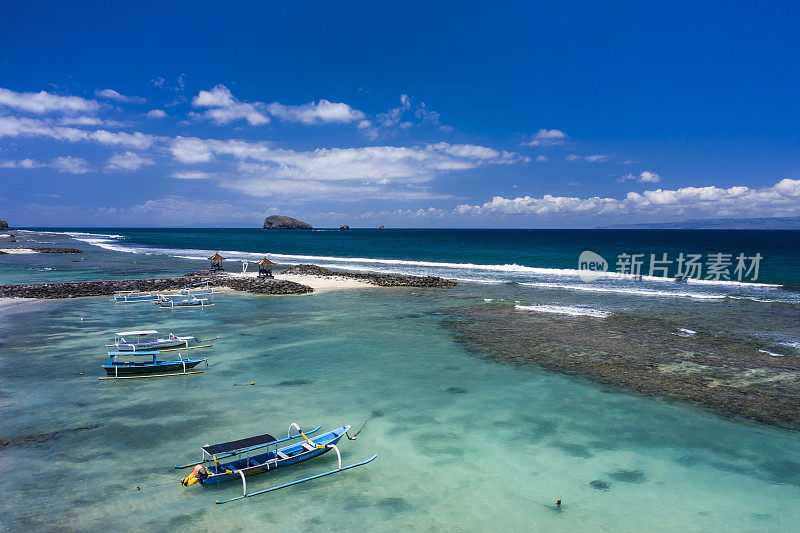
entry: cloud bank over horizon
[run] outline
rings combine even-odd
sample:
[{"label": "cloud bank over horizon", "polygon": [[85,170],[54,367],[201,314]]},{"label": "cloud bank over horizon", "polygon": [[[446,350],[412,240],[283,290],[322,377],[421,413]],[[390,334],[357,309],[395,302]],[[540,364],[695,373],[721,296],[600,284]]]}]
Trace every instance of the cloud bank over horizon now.
[{"label": "cloud bank over horizon", "polygon": [[[366,220],[388,218],[456,225],[595,225],[610,217],[617,221],[662,221],[685,217],[787,216],[800,210],[800,180],[778,176],[774,185],[758,187],[742,184],[725,186],[699,185],[651,189],[666,178],[654,169],[628,170],[635,163],[616,154],[593,153],[593,147],[559,129],[538,128],[518,141],[510,137],[496,146],[470,140],[480,138],[441,123],[441,115],[419,100],[401,93],[399,106],[367,113],[362,107],[323,98],[303,103],[283,103],[239,98],[223,83],[185,95],[185,80],[181,78],[161,102],[108,88],[94,90],[93,98],[47,91],[29,92],[0,88],[0,173],[51,172],[81,179],[72,187],[88,190],[110,184],[120,189],[141,179],[150,184],[149,199],[139,189],[129,203],[124,196],[93,198],[94,205],[86,205],[87,225],[132,220],[146,214],[154,224],[180,224],[180,211],[187,206],[218,205],[205,211],[225,223],[239,223],[259,213],[264,200],[288,213],[325,219],[333,212],[339,217]],[[510,195],[511,190],[545,191],[555,165],[574,176],[567,186],[580,186],[582,176],[603,168],[608,178],[592,178],[595,185],[614,194],[598,195],[565,195],[563,184],[549,184],[557,191]],[[28,204],[3,208],[17,216],[42,216],[41,201],[31,197]],[[166,81],[153,80],[153,86],[163,90]]]}]

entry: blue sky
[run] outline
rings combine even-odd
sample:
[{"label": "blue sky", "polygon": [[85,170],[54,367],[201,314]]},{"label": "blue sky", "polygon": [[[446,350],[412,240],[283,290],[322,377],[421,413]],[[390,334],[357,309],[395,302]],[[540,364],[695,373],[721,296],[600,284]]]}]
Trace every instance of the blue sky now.
[{"label": "blue sky", "polygon": [[587,2],[485,4],[460,2],[242,4],[139,2],[134,4],[29,2],[6,6],[0,24],[0,217],[20,226],[257,226],[265,214],[290,214],[319,226],[460,227],[591,227],[616,223],[694,218],[794,215],[800,206],[799,95],[797,8],[790,3],[615,3],[611,6]]}]

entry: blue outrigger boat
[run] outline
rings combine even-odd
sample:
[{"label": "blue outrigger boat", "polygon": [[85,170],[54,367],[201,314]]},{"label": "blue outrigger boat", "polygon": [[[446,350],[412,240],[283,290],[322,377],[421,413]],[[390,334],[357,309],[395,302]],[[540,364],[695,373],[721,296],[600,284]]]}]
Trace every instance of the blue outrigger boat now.
[{"label": "blue outrigger boat", "polygon": [[[109,361],[101,366],[106,370],[107,377],[101,379],[140,377],[139,375],[160,373],[161,376],[201,373],[202,371],[188,372],[202,362],[207,362],[207,358],[185,358],[179,354],[179,359],[167,361],[158,360],[159,351],[108,351]],[[129,357],[132,356],[148,356],[153,357],[151,361],[138,362],[134,361],[119,361],[117,357]]]},{"label": "blue outrigger boat", "polygon": [[119,351],[149,351],[182,346],[189,348],[189,342],[192,341],[198,342],[196,336],[177,336],[171,333],[167,337],[159,338],[157,330],[139,330],[135,331],[128,331],[115,333],[114,345],[106,345],[106,347],[115,347]]},{"label": "blue outrigger boat", "polygon": [[160,294],[150,292],[128,291],[119,291],[114,293],[113,301],[117,303],[136,303],[156,301],[160,299]]},{"label": "blue outrigger boat", "polygon": [[210,286],[210,282],[206,281],[207,282],[200,282],[183,288],[179,293],[186,296],[191,295],[202,295],[211,294],[217,292],[214,288]]},{"label": "blue outrigger boat", "polygon": [[196,298],[193,294],[188,298],[176,298],[160,297],[156,303],[162,308],[196,307],[205,307],[214,305],[206,298]]},{"label": "blue outrigger boat", "polygon": [[[197,483],[205,485],[238,479],[242,479],[243,495],[226,500],[218,500],[214,503],[221,504],[272,491],[367,464],[377,458],[377,454],[364,461],[343,467],[339,450],[337,444],[351,427],[347,425],[314,437],[308,436],[319,430],[320,426],[306,433],[301,430],[297,424],[291,424],[286,437],[279,440],[268,433],[238,440],[202,446],[202,462],[175,466],[176,469],[194,467],[193,473],[180,480],[185,487]],[[338,459],[338,468],[326,472],[251,493],[247,493],[246,477],[267,472],[278,468],[295,464],[326,453],[332,449],[336,451]],[[278,444],[298,439],[304,440],[278,448]],[[220,459],[235,458],[227,462],[220,462]],[[297,434],[291,435],[292,428],[297,428]]]}]

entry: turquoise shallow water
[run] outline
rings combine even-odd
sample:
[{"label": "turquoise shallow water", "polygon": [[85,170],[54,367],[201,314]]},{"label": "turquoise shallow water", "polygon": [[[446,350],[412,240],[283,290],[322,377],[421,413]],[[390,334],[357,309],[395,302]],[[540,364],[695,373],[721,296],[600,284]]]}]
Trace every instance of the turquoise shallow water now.
[{"label": "turquoise shallow water", "polygon": [[[0,408],[3,439],[13,443],[0,449],[0,492],[4,501],[0,529],[94,530],[190,527],[199,530],[506,530],[697,531],[724,530],[793,531],[800,517],[800,443],[796,434],[723,418],[702,410],[641,397],[533,369],[498,365],[463,350],[443,328],[438,309],[478,299],[479,289],[459,290],[376,289],[321,292],[304,296],[266,297],[228,293],[214,296],[214,308],[162,311],[146,304],[114,305],[102,298],[28,303],[6,312],[0,325]],[[215,506],[213,500],[239,494],[239,484],[182,488],[171,465],[197,458],[200,445],[264,432],[283,433],[293,421],[305,427],[367,424],[357,440],[342,443],[346,464],[380,453],[375,463],[342,474],[229,505]],[[204,374],[183,377],[99,382],[104,343],[115,331],[137,327],[223,337],[209,354],[211,365]],[[336,456],[330,455],[249,481],[251,491],[332,468]],[[560,511],[552,505],[558,497],[565,503]]]}]

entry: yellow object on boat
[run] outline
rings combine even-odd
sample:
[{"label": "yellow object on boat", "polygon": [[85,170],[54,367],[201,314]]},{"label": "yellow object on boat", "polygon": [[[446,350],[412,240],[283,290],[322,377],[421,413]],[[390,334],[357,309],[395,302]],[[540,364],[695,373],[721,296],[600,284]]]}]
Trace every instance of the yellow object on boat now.
[{"label": "yellow object on boat", "polygon": [[189,474],[189,475],[185,477],[180,480],[181,484],[185,486],[190,486],[194,484],[199,482],[199,480],[193,475],[195,474]]}]

